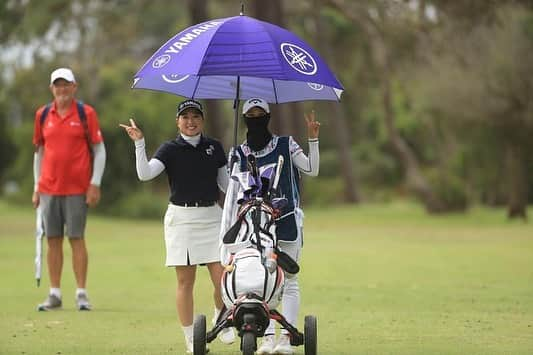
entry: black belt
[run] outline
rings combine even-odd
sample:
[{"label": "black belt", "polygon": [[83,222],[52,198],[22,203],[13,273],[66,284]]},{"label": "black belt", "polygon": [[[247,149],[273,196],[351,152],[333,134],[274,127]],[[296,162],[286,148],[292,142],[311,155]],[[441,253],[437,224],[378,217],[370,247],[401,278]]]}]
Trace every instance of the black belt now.
[{"label": "black belt", "polygon": [[175,205],[185,207],[209,207],[215,205],[216,201],[192,201],[188,202],[184,202],[172,203]]}]

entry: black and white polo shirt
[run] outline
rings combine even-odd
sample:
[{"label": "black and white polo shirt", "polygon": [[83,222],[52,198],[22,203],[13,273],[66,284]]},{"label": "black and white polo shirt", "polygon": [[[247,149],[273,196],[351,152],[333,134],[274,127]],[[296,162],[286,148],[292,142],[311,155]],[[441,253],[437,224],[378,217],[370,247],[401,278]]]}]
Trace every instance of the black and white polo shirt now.
[{"label": "black and white polo shirt", "polygon": [[184,203],[207,202],[212,202],[217,201],[219,195],[217,181],[218,169],[227,163],[226,155],[220,142],[214,139],[202,135],[199,143],[196,147],[190,144],[180,135],[174,140],[163,143],[158,149],[153,157],[161,161],[164,165],[168,178],[170,189],[170,202],[177,205],[183,205]]}]

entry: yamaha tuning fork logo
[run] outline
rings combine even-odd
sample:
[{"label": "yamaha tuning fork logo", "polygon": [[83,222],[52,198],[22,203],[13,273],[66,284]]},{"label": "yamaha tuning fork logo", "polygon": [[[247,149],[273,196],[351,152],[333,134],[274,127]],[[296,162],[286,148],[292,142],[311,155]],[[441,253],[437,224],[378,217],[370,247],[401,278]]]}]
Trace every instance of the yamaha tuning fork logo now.
[{"label": "yamaha tuning fork logo", "polygon": [[305,50],[298,46],[290,43],[282,43],[280,47],[281,52],[283,56],[289,65],[295,70],[303,74],[308,75],[314,75],[317,71],[317,66],[316,62],[312,56]]},{"label": "yamaha tuning fork logo", "polygon": [[152,63],[152,67],[156,69],[159,69],[165,66],[170,61],[171,57],[171,56],[167,54],[163,54],[154,59],[154,60]]}]

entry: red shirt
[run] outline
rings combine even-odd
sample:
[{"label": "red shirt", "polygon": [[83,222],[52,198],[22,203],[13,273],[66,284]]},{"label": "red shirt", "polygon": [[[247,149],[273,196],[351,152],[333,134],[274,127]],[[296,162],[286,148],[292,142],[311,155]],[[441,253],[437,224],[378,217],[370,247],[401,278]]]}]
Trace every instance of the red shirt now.
[{"label": "red shirt", "polygon": [[[38,192],[53,195],[68,195],[85,194],[89,186],[92,173],[92,163],[85,131],[78,114],[76,101],[73,100],[70,109],[64,117],[59,116],[55,102],[50,108],[42,128],[40,120],[45,106],[39,108],[35,115],[33,145],[44,145],[44,151],[38,185]],[[96,111],[90,106],[84,104],[91,145],[103,142]]]}]

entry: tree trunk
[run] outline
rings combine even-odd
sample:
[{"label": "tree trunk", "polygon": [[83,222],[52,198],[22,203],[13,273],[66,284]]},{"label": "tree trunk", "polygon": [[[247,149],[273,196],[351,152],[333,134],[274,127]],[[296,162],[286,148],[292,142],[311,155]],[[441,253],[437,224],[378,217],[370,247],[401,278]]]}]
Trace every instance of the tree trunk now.
[{"label": "tree trunk", "polygon": [[[328,4],[334,7],[343,13],[350,19],[359,24],[368,36],[371,47],[371,52],[377,69],[380,74],[382,100],[384,112],[385,126],[393,149],[398,156],[405,173],[406,182],[408,187],[423,202],[428,212],[439,212],[443,211],[445,207],[433,192],[430,185],[421,172],[419,163],[417,157],[399,133],[395,125],[395,115],[392,102],[392,96],[391,81],[392,73],[388,50],[378,20],[371,18],[366,15],[369,11],[349,11],[345,2],[341,0],[328,0]],[[386,15],[380,12],[381,21],[385,21]],[[359,10],[364,10],[364,8],[359,8]]]},{"label": "tree trunk", "polygon": [[[287,113],[286,117],[290,128],[290,133],[306,153],[308,153],[308,144],[307,127],[305,123],[304,115],[302,105],[298,103],[292,103],[284,107]],[[302,184],[303,180],[300,180],[301,202],[305,206],[305,184]]]},{"label": "tree trunk", "polygon": [[382,72],[381,82],[385,124],[386,130],[393,149],[399,158],[402,166],[404,168],[406,181],[408,187],[423,203],[427,211],[433,213],[445,211],[445,207],[433,192],[429,184],[423,175],[420,170],[420,165],[417,158],[403,138],[399,133],[395,125],[395,115],[392,102],[391,93],[391,87],[389,70],[384,68],[388,67],[387,61],[385,60]]},{"label": "tree trunk", "polygon": [[342,105],[329,103],[328,105],[330,109],[329,112],[333,112],[332,119],[335,131],[337,133],[336,142],[341,164],[340,163],[342,177],[344,182],[344,201],[350,203],[356,203],[360,202],[360,198],[354,170],[354,163],[351,154],[351,145],[350,131],[346,119],[345,109],[341,106]]},{"label": "tree trunk", "polygon": [[279,135],[288,135],[291,133],[289,120],[291,120],[290,116],[288,113],[288,107],[284,106],[270,105],[271,114],[270,112],[271,117],[269,127],[272,133]]},{"label": "tree trunk", "polygon": [[[275,24],[281,27],[285,27],[285,18],[281,0],[272,0],[268,1],[260,0],[251,1],[251,11],[254,17],[263,21]],[[270,127],[273,133],[280,135],[287,135],[291,133],[291,125],[290,121],[291,119],[288,109],[284,106],[279,106],[271,105],[271,116]]]},{"label": "tree trunk", "polygon": [[292,103],[287,106],[287,114],[288,123],[290,126],[290,133],[301,146],[303,146],[304,150],[306,149],[308,136],[307,135],[307,128],[304,117],[304,113],[301,104],[297,103]]},{"label": "tree trunk", "polygon": [[428,212],[435,213],[444,211],[445,207],[443,204],[433,192],[430,185],[420,170],[420,165],[417,157],[398,131],[395,125],[396,118],[392,102],[391,75],[391,68],[388,50],[384,41],[376,30],[370,33],[371,37],[372,49],[376,66],[381,74],[381,86],[385,125],[387,133],[393,149],[399,158],[402,166],[405,172],[405,177],[408,188],[420,199]]},{"label": "tree trunk", "polygon": [[84,26],[84,22],[83,15],[86,11],[90,11],[86,5],[85,11],[80,11],[80,14],[75,17],[75,21],[79,24],[80,36],[79,56],[75,60],[80,67],[76,69],[76,64],[69,66],[74,66],[75,75],[79,75],[79,77],[84,78],[81,90],[84,94],[80,99],[89,104],[97,108],[98,98],[100,90],[101,79],[98,73],[101,67],[102,60],[102,56],[96,48],[101,48],[104,39],[102,31],[93,31]]},{"label": "tree trunk", "polygon": [[513,142],[507,142],[505,159],[507,175],[508,197],[508,218],[522,218],[523,220],[527,220],[527,199],[528,191],[524,163],[522,148],[517,144]]},{"label": "tree trunk", "polygon": [[[208,100],[205,102],[206,114],[206,134],[222,141],[224,146],[228,147],[232,145],[233,141],[227,143],[226,132],[226,126],[225,121],[226,121],[221,113],[221,104],[216,100]],[[207,11],[207,0],[189,0],[188,5],[189,13],[192,24],[200,23],[208,20],[209,19]],[[233,122],[233,115],[232,120]]]},{"label": "tree trunk", "polygon": [[[341,173],[344,184],[344,201],[350,203],[358,203],[360,199],[354,171],[355,169],[353,160],[351,156],[351,147],[352,145],[349,126],[346,120],[346,116],[344,108],[340,105],[336,103],[327,104],[329,113],[331,113],[329,117],[334,126],[334,130],[337,135],[335,141],[340,160]],[[319,50],[323,55],[326,61],[332,60],[334,58],[330,43],[324,35],[325,28],[322,20],[320,16],[320,9],[323,3],[315,0],[313,13],[315,25],[317,44]]]}]

